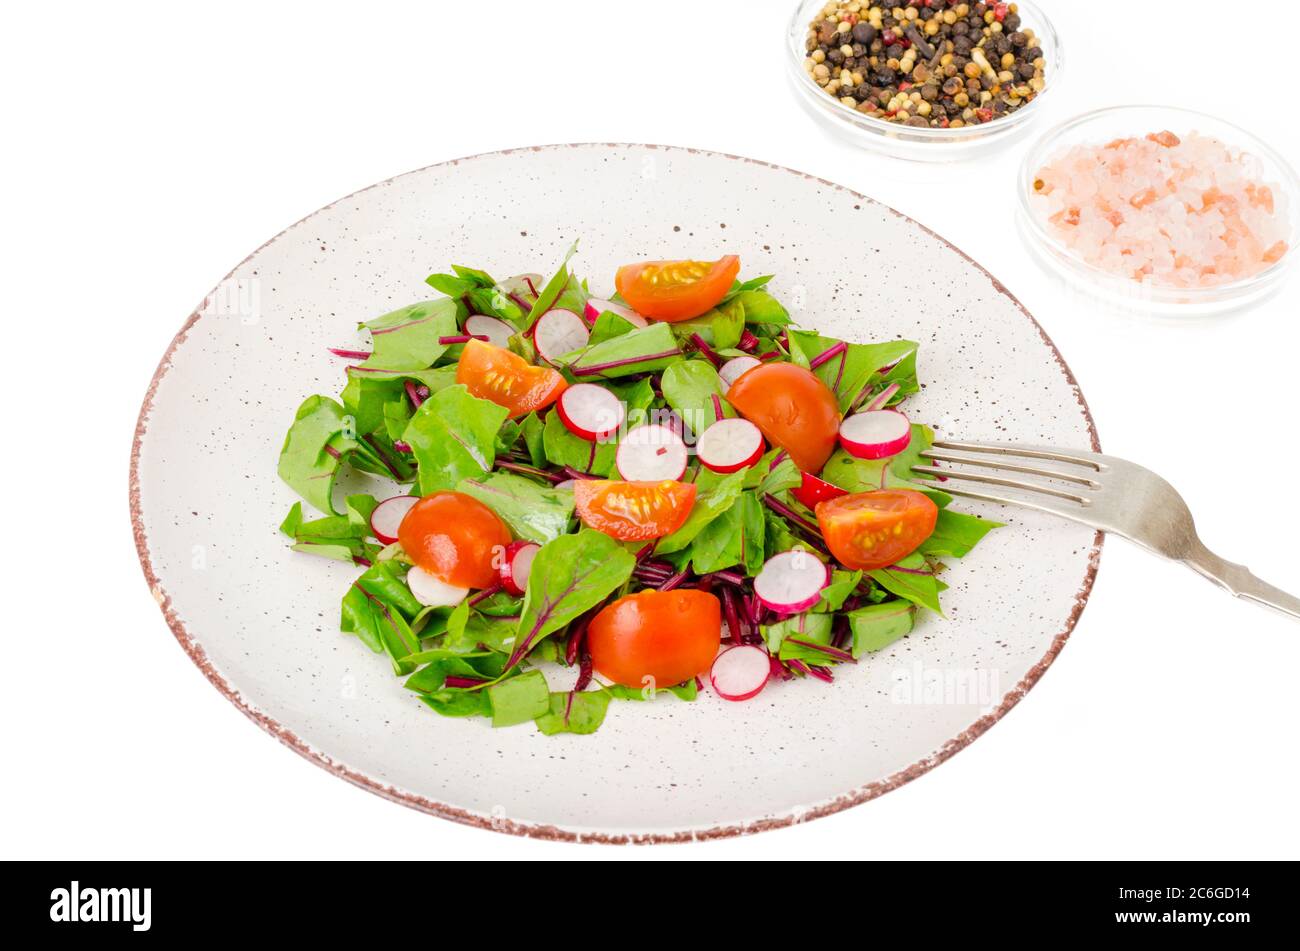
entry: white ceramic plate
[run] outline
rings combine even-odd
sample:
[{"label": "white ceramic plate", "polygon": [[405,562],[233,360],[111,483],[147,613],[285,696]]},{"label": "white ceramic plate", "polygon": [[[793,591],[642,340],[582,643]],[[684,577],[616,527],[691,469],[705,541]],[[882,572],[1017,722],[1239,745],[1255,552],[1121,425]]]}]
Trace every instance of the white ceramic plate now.
[{"label": "white ceramic plate", "polygon": [[741,255],[744,275],[776,274],[772,288],[804,325],[857,341],[904,336],[919,341],[924,392],[909,403],[909,413],[947,436],[1100,448],[1083,399],[1060,354],[1029,315],[988,273],[936,235],[890,209],[832,183],[749,159],[676,148],[598,144],[513,150],[444,163],[392,179],[331,204],[281,233],[241,263],[186,322],[160,364],[143,406],[132,455],[131,508],[143,570],[174,633],[216,688],[282,742],[338,775],[386,797],[443,817],[521,834],[603,841],[671,841],[756,831],[825,815],[893,789],[962,749],[1016,703],[1058,653],[1087,600],[1099,557],[1100,536],[1049,516],[985,509],[1010,523],[948,573],[947,620],[927,617],[913,635],[859,665],[842,668],[833,687],[810,681],[773,685],[753,702],[733,704],[704,693],[693,705],[665,696],[653,703],[615,703],[598,734],[547,738],[528,726],[494,731],[482,721],[439,718],[403,689],[385,660],[337,630],[339,599],[355,572],[343,564],[291,553],[276,527],[296,497],[274,472],[283,435],[299,402],[309,393],[337,394],[343,366],[324,349],[357,341],[355,323],[429,295],[423,277],[455,261],[498,273],[551,272],[575,236],[583,241],[574,268],[607,295],[617,264],[631,259]]}]

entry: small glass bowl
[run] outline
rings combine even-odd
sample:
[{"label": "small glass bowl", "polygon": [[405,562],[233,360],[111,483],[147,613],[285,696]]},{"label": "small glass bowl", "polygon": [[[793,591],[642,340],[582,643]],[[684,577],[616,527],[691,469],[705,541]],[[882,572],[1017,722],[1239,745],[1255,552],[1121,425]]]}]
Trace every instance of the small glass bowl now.
[{"label": "small glass bowl", "polygon": [[1023,134],[1043,112],[1043,100],[1060,84],[1064,66],[1063,48],[1056,30],[1043,12],[1032,2],[1017,2],[1023,25],[1034,31],[1046,61],[1044,89],[1025,105],[1001,118],[982,124],[943,129],[907,126],[872,117],[844,104],[817,85],[804,68],[808,27],[825,5],[826,0],[806,0],[798,5],[790,24],[787,38],[789,75],[800,103],[820,123],[852,144],[893,157],[924,162],[951,162],[986,154],[1006,146]]},{"label": "small glass bowl", "polygon": [[[1071,289],[1081,291],[1094,300],[1127,311],[1166,317],[1200,317],[1231,311],[1259,301],[1277,289],[1294,264],[1300,231],[1300,180],[1287,162],[1274,150],[1252,134],[1228,122],[1195,111],[1171,107],[1140,105],[1112,107],[1085,113],[1049,131],[1030,147],[1021,165],[1018,180],[1018,225],[1022,237],[1040,263]],[[1237,151],[1247,153],[1260,161],[1262,180],[1274,188],[1276,207],[1289,217],[1288,251],[1276,263],[1248,278],[1217,286],[1188,288],[1144,283],[1105,270],[1083,261],[1052,236],[1031,205],[1034,181],[1038,172],[1050,158],[1077,144],[1103,144],[1114,139],[1166,131],[1182,136],[1192,132],[1216,138]]]}]

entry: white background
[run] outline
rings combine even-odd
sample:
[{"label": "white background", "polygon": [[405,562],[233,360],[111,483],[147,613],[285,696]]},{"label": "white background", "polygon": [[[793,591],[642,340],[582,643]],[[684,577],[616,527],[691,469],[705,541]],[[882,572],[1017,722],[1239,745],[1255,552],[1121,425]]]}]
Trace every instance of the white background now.
[{"label": "white background", "polygon": [[[696,857],[1298,857],[1295,673],[1300,665],[1300,625],[1233,599],[1191,574],[1113,540],[1107,545],[1092,601],[1062,656],[1028,697],[989,733],[946,765],[877,801],[801,827],[708,845],[621,849],[540,843],[457,826],[396,806],[334,779],[264,735],[210,687],[173,640],[141,578],[127,520],[127,454],[140,399],[166,343],[203,295],[254,246],[324,203],[383,178],[448,158],[535,142],[624,141],[685,145],[749,155],[832,179],[884,201],[937,230],[995,272],[1045,325],[1082,381],[1107,451],[1149,464],[1184,490],[1210,546],[1295,592],[1300,589],[1300,509],[1291,490],[1300,455],[1295,423],[1300,283],[1241,317],[1179,327],[1117,320],[1069,298],[1031,263],[1013,228],[1013,180],[1024,142],[991,160],[940,169],[875,159],[831,140],[800,111],[786,85],[782,38],[794,2],[461,2],[416,4],[134,4],[20,4],[8,10],[0,72],[3,89],[2,222],[8,442],[3,473],[8,531],[0,700],[0,855],[11,858],[224,857]],[[1300,163],[1300,138],[1290,117],[1294,64],[1243,39],[1241,68],[1223,46],[1227,8],[1212,2],[1047,3],[1067,46],[1068,74],[1050,106],[1052,122],[1097,106],[1146,100],[1198,108],[1241,123]],[[850,240],[842,266],[855,272]]]}]

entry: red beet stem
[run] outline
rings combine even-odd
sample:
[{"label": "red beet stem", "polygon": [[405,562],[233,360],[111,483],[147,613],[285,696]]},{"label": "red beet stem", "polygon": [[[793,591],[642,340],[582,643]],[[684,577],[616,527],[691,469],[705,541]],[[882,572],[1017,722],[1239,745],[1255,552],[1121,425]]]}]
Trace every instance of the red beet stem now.
[{"label": "red beet stem", "polygon": [[495,466],[500,469],[545,480],[554,485],[567,480],[563,474],[549,472],[527,465],[509,462],[498,461]]},{"label": "red beet stem", "polygon": [[445,336],[438,337],[440,345],[452,345],[468,343],[471,340],[477,340],[487,342],[491,339],[487,335],[477,334],[461,334],[463,335]]},{"label": "red beet stem", "polygon": [[680,355],[681,350],[675,350],[641,356],[631,357],[599,364],[594,364],[582,367],[571,367],[571,372],[577,377],[598,375],[608,370],[630,365],[664,359]]},{"label": "red beet stem", "polygon": [[839,342],[821,353],[816,357],[809,361],[809,370],[815,370],[830,360],[847,352],[847,344],[843,342]]},{"label": "red beet stem", "polygon": [[715,369],[721,367],[723,360],[702,337],[698,332],[692,334],[689,339],[696,349],[712,363]]},{"label": "red beet stem", "polygon": [[787,637],[784,641],[812,650],[823,653],[829,657],[839,661],[852,663],[856,662],[850,653],[833,646],[820,644],[793,637]]},{"label": "red beet stem", "polygon": [[737,348],[751,354],[756,350],[760,343],[759,339],[746,327],[743,332]]},{"label": "red beet stem", "polygon": [[371,356],[371,352],[365,351],[336,348],[327,348],[330,353],[341,358],[363,360],[367,359]]},{"label": "red beet stem", "polygon": [[445,678],[443,686],[447,688],[466,688],[475,687],[485,682],[483,679],[479,679],[459,676],[450,675]]}]

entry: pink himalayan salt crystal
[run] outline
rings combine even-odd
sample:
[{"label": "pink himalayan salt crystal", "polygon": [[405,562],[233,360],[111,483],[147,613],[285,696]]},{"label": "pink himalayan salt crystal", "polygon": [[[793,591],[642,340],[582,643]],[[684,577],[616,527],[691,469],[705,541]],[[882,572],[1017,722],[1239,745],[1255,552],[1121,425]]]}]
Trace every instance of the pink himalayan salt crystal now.
[{"label": "pink himalayan salt crystal", "polygon": [[1081,260],[1106,271],[1149,284],[1179,287],[1209,287],[1241,280],[1264,270],[1287,253],[1289,232],[1285,193],[1261,181],[1262,165],[1254,156],[1234,150],[1217,139],[1192,133],[1181,138],[1166,130],[1140,138],[1117,139],[1105,145],[1077,145],[1051,159],[1037,174],[1030,204],[1048,231]]}]

